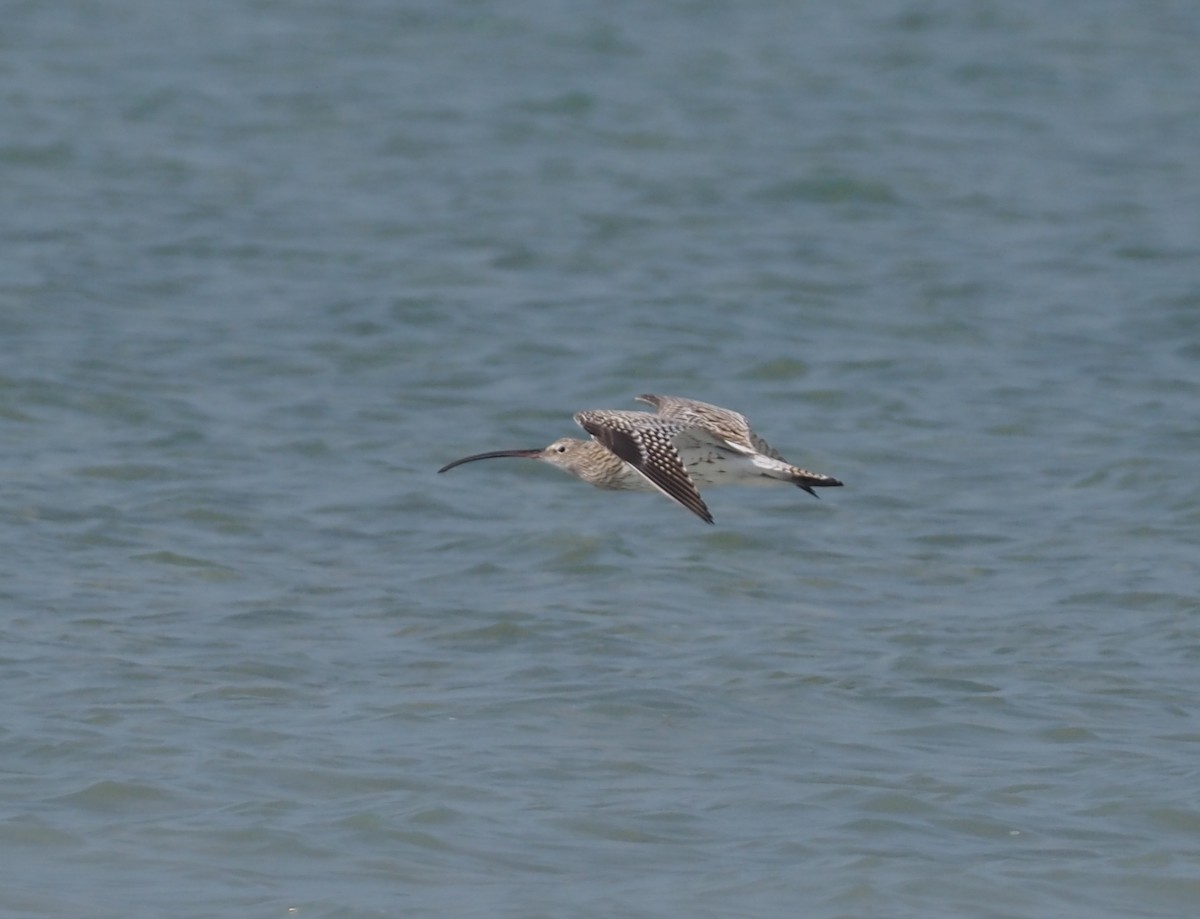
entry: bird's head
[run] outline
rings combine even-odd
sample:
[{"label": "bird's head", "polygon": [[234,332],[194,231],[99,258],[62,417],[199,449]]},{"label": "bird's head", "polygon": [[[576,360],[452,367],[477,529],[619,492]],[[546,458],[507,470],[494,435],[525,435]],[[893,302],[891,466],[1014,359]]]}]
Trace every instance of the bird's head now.
[{"label": "bird's head", "polygon": [[460,465],[477,460],[508,457],[526,458],[541,460],[568,472],[586,479],[585,471],[588,466],[588,456],[597,446],[595,442],[566,437],[559,439],[542,449],[494,451],[468,456],[450,463],[438,470],[439,474]]}]

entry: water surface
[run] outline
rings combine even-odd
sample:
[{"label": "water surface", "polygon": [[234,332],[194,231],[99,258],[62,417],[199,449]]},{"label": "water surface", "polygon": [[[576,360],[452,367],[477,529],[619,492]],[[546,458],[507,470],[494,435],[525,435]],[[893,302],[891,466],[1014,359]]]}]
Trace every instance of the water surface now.
[{"label": "water surface", "polygon": [[[1200,902],[1200,812],[1196,805],[1200,402],[1200,63],[1200,13],[1181,3],[583,4],[207,3],[19,4],[6,17],[0,255],[0,540],[0,766],[0,913],[26,917],[315,916],[1180,917]],[[539,446],[571,432],[573,410],[624,406],[641,391],[685,394],[742,410],[791,459],[846,481],[817,502],[794,489],[716,490],[712,528],[655,495],[601,493],[537,464],[499,461],[433,474],[444,462],[480,450]]]}]

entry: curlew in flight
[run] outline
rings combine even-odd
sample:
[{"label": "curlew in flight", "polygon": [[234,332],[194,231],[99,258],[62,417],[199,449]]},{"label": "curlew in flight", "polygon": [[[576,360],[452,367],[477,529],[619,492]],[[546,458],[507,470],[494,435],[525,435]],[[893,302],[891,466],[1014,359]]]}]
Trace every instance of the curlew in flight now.
[{"label": "curlew in flight", "polygon": [[656,411],[588,410],[574,414],[574,419],[593,439],[561,438],[543,449],[495,451],[467,456],[441,467],[439,474],[467,462],[497,457],[521,457],[541,460],[570,473],[601,489],[660,491],[711,525],[714,521],[696,486],[740,484],[790,483],[815,496],[814,487],[842,486],[841,480],[793,466],[754,431],[742,414],[710,404],[673,396],[645,394],[636,398],[655,407]]}]

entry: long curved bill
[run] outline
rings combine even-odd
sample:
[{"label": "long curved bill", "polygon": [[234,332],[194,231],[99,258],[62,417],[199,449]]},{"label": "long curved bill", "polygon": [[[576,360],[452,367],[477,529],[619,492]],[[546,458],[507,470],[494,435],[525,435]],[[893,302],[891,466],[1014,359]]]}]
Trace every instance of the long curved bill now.
[{"label": "long curved bill", "polygon": [[443,473],[455,467],[466,463],[484,459],[510,457],[531,458],[539,458],[542,453],[542,449],[532,449],[530,450],[511,450],[495,451],[472,455],[459,459],[448,464],[439,469],[437,473]]}]

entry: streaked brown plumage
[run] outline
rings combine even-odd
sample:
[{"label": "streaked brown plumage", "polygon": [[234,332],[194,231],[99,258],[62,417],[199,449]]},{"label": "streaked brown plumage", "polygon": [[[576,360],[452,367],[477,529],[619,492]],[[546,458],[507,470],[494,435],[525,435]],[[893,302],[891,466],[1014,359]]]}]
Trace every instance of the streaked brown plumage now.
[{"label": "streaked brown plumage", "polygon": [[439,473],[474,460],[502,457],[520,457],[544,460],[600,488],[624,490],[658,490],[709,523],[714,521],[696,485],[754,484],[778,481],[793,484],[815,496],[814,487],[841,486],[840,480],[791,465],[751,428],[744,415],[714,405],[680,397],[646,394],[636,398],[655,407],[656,412],[613,410],[587,410],[574,414],[574,420],[594,438],[589,441],[563,437],[543,449],[496,451],[464,457],[438,469]]}]

